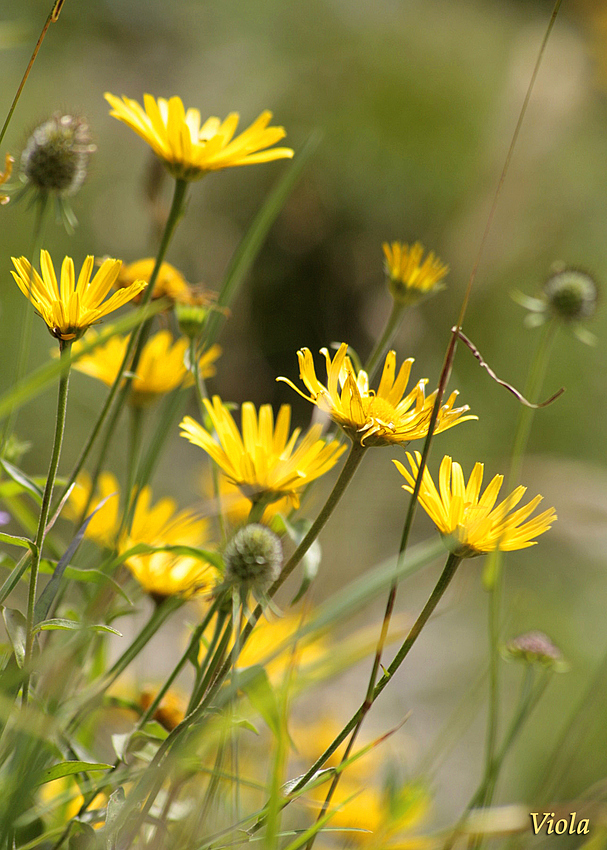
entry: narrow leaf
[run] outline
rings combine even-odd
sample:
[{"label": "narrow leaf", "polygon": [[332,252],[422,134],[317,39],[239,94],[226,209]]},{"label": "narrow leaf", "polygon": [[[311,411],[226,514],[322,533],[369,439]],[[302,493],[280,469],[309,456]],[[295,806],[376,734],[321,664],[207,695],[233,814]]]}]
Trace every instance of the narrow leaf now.
[{"label": "narrow leaf", "polygon": [[100,763],[80,761],[66,761],[55,765],[43,771],[42,775],[38,782],[39,785],[47,783],[66,776],[89,771],[94,771],[112,769],[113,765],[105,763]]},{"label": "narrow leaf", "polygon": [[84,625],[80,622],[61,618],[51,618],[53,619],[44,620],[38,623],[34,628],[34,634],[40,631],[55,630],[61,630],[76,631],[85,629],[96,632],[105,632],[114,634],[122,637],[122,633],[111,627],[104,624],[98,624]]},{"label": "narrow leaf", "polygon": [[257,664],[242,670],[238,670],[236,676],[238,686],[246,695],[253,707],[261,716],[276,737],[280,735],[280,712],[277,698],[265,669]]},{"label": "narrow leaf", "polygon": [[36,550],[35,543],[28,538],[11,535],[0,531],[0,541],[3,542],[29,549],[32,551]]},{"label": "narrow leaf", "polygon": [[2,612],[8,635],[14,650],[16,660],[19,668],[23,667],[25,659],[26,646],[27,624],[25,616],[19,610],[3,607]]},{"label": "narrow leaf", "polygon": [[41,504],[43,495],[42,489],[24,472],[4,459],[0,459],[0,464],[7,474],[24,489],[30,493],[34,497],[38,504]]}]

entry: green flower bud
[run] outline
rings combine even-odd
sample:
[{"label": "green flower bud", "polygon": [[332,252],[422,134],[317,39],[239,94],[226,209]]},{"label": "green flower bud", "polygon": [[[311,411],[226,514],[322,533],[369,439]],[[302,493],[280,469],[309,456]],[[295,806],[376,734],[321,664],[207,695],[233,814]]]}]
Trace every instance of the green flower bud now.
[{"label": "green flower bud", "polygon": [[589,274],[578,269],[568,268],[561,268],[552,274],[545,283],[543,289],[550,311],[556,316],[567,322],[583,320],[593,315],[596,308],[598,291],[596,283]]},{"label": "green flower bud", "polygon": [[240,529],[228,544],[224,552],[225,578],[229,584],[241,586],[246,593],[250,589],[256,594],[263,594],[274,581],[279,577],[283,558],[281,543],[277,535],[264,525],[253,523]]},{"label": "green flower bud", "polygon": [[27,142],[21,157],[21,169],[29,184],[42,193],[51,193],[62,196],[75,194],[81,186],[87,174],[88,158],[95,148],[91,143],[88,125],[82,118],[57,113],[34,130]]},{"label": "green flower bud", "polygon": [[191,339],[197,339],[203,329],[208,313],[208,307],[202,305],[194,304],[176,303],[174,308],[175,314],[181,333]]}]

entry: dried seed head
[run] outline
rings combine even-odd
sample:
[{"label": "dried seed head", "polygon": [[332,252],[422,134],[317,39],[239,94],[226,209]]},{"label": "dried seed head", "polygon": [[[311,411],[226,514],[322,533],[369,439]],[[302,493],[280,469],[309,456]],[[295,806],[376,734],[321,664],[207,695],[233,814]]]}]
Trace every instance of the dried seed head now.
[{"label": "dried seed head", "polygon": [[281,543],[277,535],[264,525],[253,523],[240,529],[228,544],[224,552],[225,578],[228,583],[241,586],[256,593],[262,593],[279,577],[283,559]]},{"label": "dried seed head", "polygon": [[571,268],[562,268],[552,274],[545,283],[543,289],[549,307],[553,314],[565,321],[578,321],[588,318],[594,314],[597,302],[598,288],[592,277],[586,272]]},{"label": "dried seed head", "polygon": [[85,179],[87,172],[88,158],[95,148],[91,143],[88,125],[82,118],[57,113],[34,130],[27,142],[21,157],[21,169],[30,184],[41,192],[62,195],[71,195],[78,191]]}]

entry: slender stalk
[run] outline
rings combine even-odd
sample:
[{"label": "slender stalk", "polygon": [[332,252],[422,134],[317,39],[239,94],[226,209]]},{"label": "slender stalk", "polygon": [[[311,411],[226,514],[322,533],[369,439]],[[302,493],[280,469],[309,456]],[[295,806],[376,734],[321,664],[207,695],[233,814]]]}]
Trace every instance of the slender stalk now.
[{"label": "slender stalk", "polygon": [[20,84],[18,88],[0,133],[0,145],[3,140],[21,94],[50,24],[57,21],[64,2],[64,0],[54,0],[53,4],[39,37]]},{"label": "slender stalk", "polygon": [[406,306],[393,300],[392,308],[383,331],[376,343],[365,365],[365,370],[371,380],[378,366],[389,347],[405,312]]},{"label": "slender stalk", "polygon": [[[231,669],[231,659],[227,658],[208,687],[202,700],[169,735],[162,744],[155,755],[146,776],[141,779],[131,795],[129,802],[124,811],[124,818],[145,798],[146,802],[140,812],[136,822],[138,824],[148,811],[160,787],[161,780],[153,779],[157,769],[164,760],[170,748],[183,736],[190,726],[198,722],[204,715]],[[270,597],[274,595],[304,556],[326,523],[339,501],[364,456],[366,447],[353,442],[349,455],[329,496],[319,515],[283,569],[281,575],[267,592]],[[242,648],[263,612],[262,606],[258,605],[242,632],[240,639]]]},{"label": "slender stalk", "polygon": [[[137,342],[146,336],[153,318],[149,318],[143,324],[138,334],[135,329],[131,334],[121,366],[91,433],[71,474],[62,493],[62,497],[74,482],[87,459],[94,444],[109,414],[118,392],[121,387],[119,398],[117,399],[111,422],[108,426],[108,433],[97,464],[97,473],[92,482],[91,494],[94,492],[96,481],[103,465],[108,448],[127,394],[130,389],[131,379],[125,378],[123,384],[123,374],[133,357],[132,369],[136,368],[134,353],[138,362],[137,352],[142,351]],[[172,203],[159,249],[150,279],[142,298],[142,306],[147,305],[151,301],[156,280],[173,234],[182,214],[188,185],[186,181],[176,180]]]},{"label": "slender stalk", "polygon": [[[451,553],[439,578],[423,609],[394,658],[374,688],[371,697],[371,705],[376,700],[397,671],[415,643],[425,625],[450,583],[461,561],[460,557]],[[301,790],[323,766],[326,762],[358,724],[365,711],[365,701],[355,713],[329,746],[293,788],[292,793]]]},{"label": "slender stalk", "polygon": [[71,341],[59,340],[61,358],[65,364],[65,368],[61,375],[59,385],[55,432],[53,446],[41,508],[35,542],[36,548],[32,556],[26,620],[26,640],[24,665],[26,673],[23,685],[22,698],[22,704],[27,706],[29,690],[29,666],[31,662],[33,646],[34,611],[36,598],[38,573],[49,514],[53,491],[61,450],[64,432],[69,384],[69,370]]},{"label": "slender stalk", "polygon": [[136,481],[136,473],[138,465],[142,441],[143,411],[142,407],[130,405],[130,432],[125,495],[126,507],[123,517],[121,531],[125,529],[130,531],[138,495],[139,487]]},{"label": "slender stalk", "polygon": [[[485,753],[484,784],[488,786],[488,778],[493,768],[499,728],[500,684],[500,657],[499,652],[504,581],[501,550],[497,549],[489,555],[485,575],[485,581],[488,586],[490,596],[488,609],[489,613],[488,625],[490,661],[489,666],[489,699]],[[545,325],[530,366],[524,391],[525,397],[534,402],[539,397],[558,329],[557,321],[553,319]],[[519,482],[523,459],[530,436],[535,410],[521,405],[514,434],[508,478],[508,488],[509,492]]]},{"label": "slender stalk", "polygon": [[[13,388],[19,384],[25,374],[30,351],[34,310],[30,299],[25,304],[25,309],[20,339],[18,358],[12,384]],[[34,273],[34,265],[38,258],[43,240],[45,214],[48,208],[48,194],[43,192],[37,200],[35,207],[35,214],[31,253],[31,261],[28,286],[28,293],[31,292],[31,286]],[[2,438],[1,454],[5,453],[8,441],[16,425],[18,409],[13,407],[6,418]]]}]

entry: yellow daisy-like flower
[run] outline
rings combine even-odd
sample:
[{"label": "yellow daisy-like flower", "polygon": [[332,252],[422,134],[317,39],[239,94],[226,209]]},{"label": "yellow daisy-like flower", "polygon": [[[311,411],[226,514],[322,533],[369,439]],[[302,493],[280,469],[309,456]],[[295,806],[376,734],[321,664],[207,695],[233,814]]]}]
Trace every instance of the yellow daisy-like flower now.
[{"label": "yellow daisy-like flower", "polygon": [[283,127],[269,127],[272,112],[264,111],[248,129],[234,138],[239,119],[238,113],[230,113],[222,123],[218,117],[210,117],[201,125],[201,115],[198,109],[191,108],[186,111],[180,98],[175,96],[167,100],[144,94],[144,108],[135,100],[106,93],[105,98],[112,107],[110,114],[127,125],[147,142],[159,158],[163,161],[174,178],[188,181],[199,179],[209,172],[231,167],[271,161],[294,156],[291,148],[270,148],[286,135]]},{"label": "yellow daisy-like flower", "polygon": [[[429,471],[425,467],[418,501],[436,525],[443,536],[448,539],[449,548],[458,556],[468,558],[498,549],[508,551],[529,547],[536,544],[534,538],[548,530],[557,517],[553,507],[527,521],[542,499],[539,494],[521,509],[513,510],[526,492],[526,487],[519,486],[505,499],[496,506],[497,498],[503,482],[503,475],[496,475],[481,495],[484,464],[476,463],[466,485],[461,465],[452,462],[452,458],[446,455],[441,463],[439,475],[439,491],[435,486]],[[407,452],[411,472],[399,461],[393,461],[408,483],[402,487],[412,494],[422,455],[416,451],[415,458]]]},{"label": "yellow daisy-like flower", "polygon": [[385,257],[385,269],[388,280],[389,289],[395,301],[406,305],[415,303],[423,297],[444,287],[441,281],[448,273],[449,267],[431,252],[422,260],[424,249],[421,243],[417,242],[412,246],[396,241],[390,244],[385,242],[382,247]]},{"label": "yellow daisy-like flower", "polygon": [[[300,377],[311,395],[306,395],[287,378],[281,377],[277,379],[288,384],[302,396],[327,413],[348,435],[352,440],[366,446],[400,444],[426,437],[436,395],[436,391],[426,398],[425,393],[426,379],[420,380],[411,392],[404,396],[413,362],[412,358],[404,361],[396,375],[396,356],[394,351],[388,352],[377,392],[370,389],[367,372],[361,370],[357,376],[347,352],[348,345],[342,342],[332,361],[327,349],[320,350],[326,359],[327,385],[323,385],[317,378],[311,351],[305,347],[297,352],[300,369]],[[473,415],[464,415],[469,409],[468,405],[458,408],[453,407],[458,394],[455,390],[440,409],[434,433],[440,433],[463,421],[479,418]]]},{"label": "yellow daisy-like flower", "polygon": [[[180,386],[187,386],[193,383],[193,377],[186,364],[186,359],[189,343],[185,337],[174,341],[169,330],[161,330],[149,339],[144,346],[132,383],[130,402],[134,407],[143,407],[157,400],[159,396],[167,393]],[[110,338],[106,344],[98,347],[89,355],[84,356],[74,364],[74,368],[99,380],[111,387],[117,376],[125,355],[128,343],[128,337],[118,335]],[[215,373],[215,362],[221,353],[221,346],[213,345],[200,357],[199,366],[203,378],[212,377]]]},{"label": "yellow daisy-like flower", "polygon": [[[200,287],[190,285],[180,271],[167,262],[163,262],[160,267],[154,287],[152,299],[165,298],[174,303],[194,305],[195,304],[208,305],[213,302],[213,297]],[[129,264],[123,265],[115,283],[116,288],[127,288],[136,280],[141,279],[149,282],[156,262],[154,258],[145,258]]]},{"label": "yellow daisy-like flower", "polygon": [[205,405],[217,436],[219,443],[197,422],[186,416],[181,423],[182,436],[205,450],[224,472],[229,479],[237,485],[246,496],[254,501],[272,502],[287,496],[295,508],[299,506],[299,491],[312,481],[329,471],[346,448],[335,441],[327,442],[321,438],[322,426],[314,424],[297,445],[300,429],[296,428],[289,438],[291,411],[290,405],[282,405],[275,422],[271,405],[261,405],[258,416],[253,403],[247,402],[242,405],[242,437],[230,412],[217,395],[211,401],[204,399]]},{"label": "yellow daisy-like flower", "polygon": [[[130,534],[121,534],[116,546],[122,555],[140,543],[154,547],[177,546],[203,547],[208,538],[208,521],[188,511],[177,512],[176,502],[169,498],[162,498],[152,506],[152,494],[149,487],[144,487],[138,494]],[[200,559],[167,551],[131,555],[125,563],[146,592],[156,598],[177,595],[190,595],[208,590],[214,585],[217,575],[214,567]],[[117,499],[108,499],[90,521],[84,536],[104,546],[115,546],[121,523]],[[80,474],[64,511],[65,518],[79,520],[83,509],[90,499],[91,479],[85,472]],[[107,471],[100,476],[97,494],[91,505],[91,512],[107,494],[120,493],[116,477]]]},{"label": "yellow daisy-like flower", "polygon": [[113,294],[104,300],[114,285],[120,269],[121,261],[107,258],[90,281],[94,266],[94,256],[87,256],[76,281],[73,259],[66,256],[62,264],[59,286],[50,254],[42,249],[40,261],[42,278],[25,257],[11,259],[17,271],[10,271],[22,292],[32,303],[44,320],[52,335],[61,341],[70,341],[78,338],[91,326],[107,315],[125,304],[146,287],[146,282],[142,280],[135,281],[127,288]]}]

